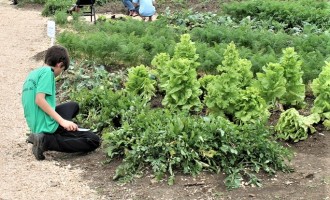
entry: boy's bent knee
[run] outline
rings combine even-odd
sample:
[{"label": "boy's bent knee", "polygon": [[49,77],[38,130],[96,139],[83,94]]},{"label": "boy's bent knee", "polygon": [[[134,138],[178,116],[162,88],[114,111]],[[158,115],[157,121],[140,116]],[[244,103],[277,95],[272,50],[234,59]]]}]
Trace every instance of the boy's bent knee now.
[{"label": "boy's bent knee", "polygon": [[91,148],[91,152],[92,151],[98,148],[101,144],[101,140],[99,136],[94,133],[91,132],[89,135],[89,138],[88,136],[87,141]]}]

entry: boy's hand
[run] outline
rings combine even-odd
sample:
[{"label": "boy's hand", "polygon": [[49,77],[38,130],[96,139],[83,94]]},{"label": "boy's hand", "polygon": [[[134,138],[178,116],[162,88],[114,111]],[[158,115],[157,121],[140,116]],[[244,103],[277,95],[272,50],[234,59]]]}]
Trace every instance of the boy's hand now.
[{"label": "boy's hand", "polygon": [[71,121],[65,120],[63,120],[63,121],[60,125],[68,131],[76,131],[78,129],[78,125]]}]

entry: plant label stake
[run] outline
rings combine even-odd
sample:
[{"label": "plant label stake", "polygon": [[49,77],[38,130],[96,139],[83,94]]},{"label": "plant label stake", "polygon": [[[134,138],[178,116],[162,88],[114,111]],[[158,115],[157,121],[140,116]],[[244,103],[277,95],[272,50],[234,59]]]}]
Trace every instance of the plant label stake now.
[{"label": "plant label stake", "polygon": [[47,34],[51,39],[51,46],[55,45],[54,44],[55,36],[55,21],[48,21],[47,24]]}]

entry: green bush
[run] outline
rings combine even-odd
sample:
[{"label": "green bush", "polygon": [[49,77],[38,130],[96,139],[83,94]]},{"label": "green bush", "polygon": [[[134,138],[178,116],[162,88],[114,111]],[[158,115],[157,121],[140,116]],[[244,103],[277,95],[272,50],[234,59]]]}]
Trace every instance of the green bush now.
[{"label": "green bush", "polygon": [[67,23],[67,13],[63,11],[56,11],[54,16],[55,22],[55,23],[59,25],[63,25]]},{"label": "green bush", "polygon": [[196,48],[194,44],[190,39],[190,34],[185,34],[181,36],[180,44],[179,42],[175,47],[175,51],[173,57],[171,58],[167,55],[160,54],[160,55],[155,57],[155,61],[151,63],[158,64],[164,64],[160,66],[156,66],[158,70],[158,74],[160,74],[160,78],[167,78],[159,80],[162,84],[161,86],[165,91],[165,96],[162,102],[163,105],[169,108],[181,109],[186,110],[193,110],[197,111],[201,110],[202,106],[200,101],[199,96],[202,92],[200,89],[200,85],[197,79],[197,74],[196,69],[200,63],[197,62],[198,56],[196,53]]},{"label": "green bush", "polygon": [[44,6],[42,13],[43,16],[49,16],[56,15],[54,14],[58,11],[66,11],[71,5],[72,7],[73,1],[61,0],[47,0]]},{"label": "green bush", "polygon": [[214,172],[223,171],[228,177],[225,181],[228,188],[235,188],[239,187],[242,180],[240,177],[257,173],[261,170],[271,174],[278,170],[288,171],[285,161],[291,157],[289,151],[278,144],[272,139],[270,134],[263,125],[236,126],[225,119],[220,117],[214,118],[191,116],[186,113],[179,112],[175,113],[165,109],[144,109],[137,112],[132,110],[127,112],[124,118],[124,124],[120,129],[104,133],[103,138],[107,154],[110,158],[114,158],[118,156],[124,156],[123,163],[116,169],[115,180],[131,180],[135,174],[141,172],[145,168],[150,166],[157,180],[162,180],[168,175],[168,184],[173,184],[175,180],[175,172],[179,170],[186,174],[190,174],[194,175],[198,174],[203,170]]}]

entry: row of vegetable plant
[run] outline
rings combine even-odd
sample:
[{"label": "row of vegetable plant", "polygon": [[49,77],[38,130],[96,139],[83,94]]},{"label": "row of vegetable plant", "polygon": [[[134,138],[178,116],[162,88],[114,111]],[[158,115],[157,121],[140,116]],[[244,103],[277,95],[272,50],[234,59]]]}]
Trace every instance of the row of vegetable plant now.
[{"label": "row of vegetable plant", "polygon": [[[327,32],[321,33],[314,33],[291,35],[284,32],[272,32],[266,29],[258,29],[254,28],[253,21],[246,21],[238,24],[233,22],[229,24],[207,24],[203,27],[193,29],[189,32],[197,47],[199,56],[198,62],[200,63],[198,70],[207,73],[216,73],[216,66],[220,64],[223,54],[218,54],[219,50],[223,52],[227,44],[233,41],[241,53],[242,57],[251,60],[253,73],[260,72],[265,64],[269,62],[275,62],[281,55],[283,49],[289,46],[294,47],[296,51],[300,54],[303,62],[304,75],[303,79],[305,84],[318,76],[324,63],[328,58],[330,36]],[[173,56],[175,43],[179,41],[179,36],[188,31],[183,28],[175,28],[171,26],[163,26],[168,22],[160,20],[149,24],[132,20],[123,21],[119,20],[111,23],[105,22],[100,22],[94,27],[77,25],[75,31],[66,31],[59,35],[58,42],[67,47],[75,58],[84,59],[91,59],[100,64],[107,65],[128,67],[142,64],[149,65],[153,57],[159,53],[166,52]],[[75,34],[77,30],[80,34]]]},{"label": "row of vegetable plant", "polygon": [[[269,26],[270,22],[264,17],[259,19],[243,18],[236,22],[230,17],[211,16],[209,21],[197,20],[199,25],[193,26],[195,22],[178,24],[181,26],[166,25],[173,22],[173,15],[168,15],[155,22],[145,23],[132,20],[118,21],[106,20],[95,25],[89,25],[78,21],[72,24],[73,31],[65,31],[58,37],[58,42],[68,48],[72,56],[80,60],[89,60],[79,65],[74,63],[63,80],[62,89],[69,89],[60,96],[81,102],[81,114],[77,117],[78,122],[90,127],[102,135],[104,148],[109,158],[122,157],[124,162],[116,169],[114,179],[128,181],[148,167],[159,180],[167,178],[169,184],[174,184],[176,172],[196,175],[205,170],[218,173],[223,171],[227,176],[225,183],[230,188],[238,188],[242,180],[255,185],[261,184],[256,174],[261,170],[274,175],[277,171],[291,171],[286,161],[291,159],[292,153],[275,141],[281,139],[296,142],[307,138],[309,134],[314,132],[313,124],[322,122],[329,125],[329,98],[327,84],[329,64],[323,65],[326,59],[329,37],[327,32],[306,31],[290,33],[285,25],[276,29]],[[304,107],[305,90],[304,82],[314,82],[311,87],[316,99],[310,115],[305,117],[296,110]],[[272,111],[278,104],[286,108],[275,127],[270,126],[267,122]],[[161,106],[155,108],[150,105],[157,94],[162,98]],[[274,2],[266,5],[279,10],[284,9]],[[326,8],[318,4],[312,4],[321,9]],[[290,1],[291,5],[299,1]],[[234,5],[233,10],[240,6]],[[314,25],[319,27],[322,22]]]},{"label": "row of vegetable plant", "polygon": [[[278,170],[288,171],[289,167],[285,163],[290,157],[290,152],[275,142],[275,138],[294,139],[305,139],[309,129],[302,129],[296,136],[285,138],[280,134],[274,138],[266,122],[269,116],[266,101],[259,95],[263,88],[253,86],[255,80],[257,84],[258,80],[253,79],[253,75],[250,69],[251,64],[248,60],[240,58],[238,52],[233,43],[228,46],[224,56],[225,60],[218,67],[219,75],[212,75],[208,81],[203,77],[198,80],[196,71],[198,55],[194,43],[190,40],[190,36],[186,34],[181,36],[181,42],[175,46],[175,52],[172,58],[167,54],[159,54],[154,58],[152,63],[156,65],[154,70],[144,66],[139,66],[130,69],[127,77],[122,76],[125,81],[121,80],[119,84],[103,69],[92,75],[99,78],[93,80],[92,86],[71,91],[69,95],[71,99],[78,101],[82,105],[81,114],[78,119],[82,123],[92,126],[97,131],[102,131],[104,146],[109,157],[124,156],[123,162],[116,170],[115,179],[129,180],[144,167],[150,166],[158,179],[168,175],[169,184],[173,184],[175,177],[175,171],[181,171],[185,173],[195,175],[204,170],[215,172],[223,172],[227,174],[226,185],[231,188],[239,187],[242,177],[247,177],[251,184],[261,184],[254,174],[261,169],[271,174]],[[264,90],[264,95],[273,101],[277,99],[290,106],[301,104],[301,97],[305,91],[300,89],[302,84],[302,75],[298,56],[291,47],[284,51],[283,57],[278,64],[269,64],[269,66],[278,65],[285,71],[278,79],[293,83],[279,85],[284,91],[282,96],[265,95],[268,90]],[[149,103],[155,93],[164,91],[163,108],[152,109]],[[81,85],[81,76],[73,75],[70,80]],[[205,102],[199,100],[202,90],[200,84],[205,86]],[[286,130],[292,124],[286,123],[277,129],[281,131]],[[209,101],[219,101],[223,106],[215,108]],[[207,109],[206,114],[193,112],[202,108]],[[289,98],[283,94],[298,94]],[[298,77],[293,79],[291,73]],[[85,80],[91,81],[92,76]],[[218,92],[213,95],[212,91]],[[269,80],[264,79],[264,83]]]}]

